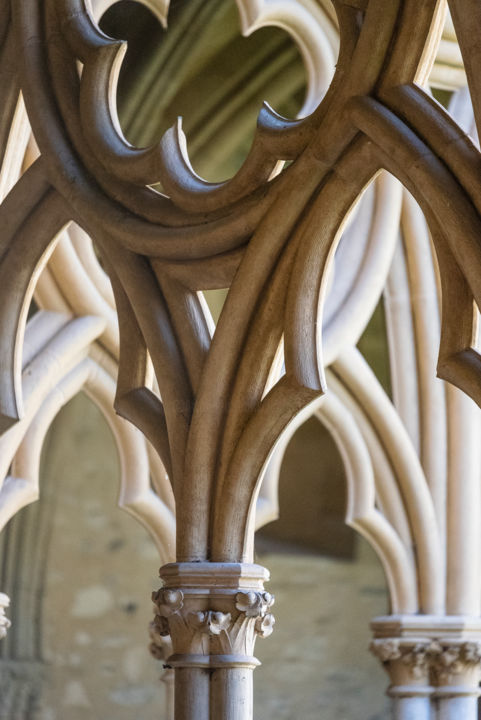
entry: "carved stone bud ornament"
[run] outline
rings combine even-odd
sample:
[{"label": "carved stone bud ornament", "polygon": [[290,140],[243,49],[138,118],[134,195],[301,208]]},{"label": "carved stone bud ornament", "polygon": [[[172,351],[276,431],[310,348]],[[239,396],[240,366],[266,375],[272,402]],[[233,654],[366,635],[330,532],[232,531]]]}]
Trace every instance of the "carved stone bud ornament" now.
[{"label": "carved stone bud ornament", "polygon": [[0,593],[0,639],[6,637],[8,629],[11,625],[11,621],[6,617],[5,613],[5,609],[9,607],[10,603],[9,597],[4,593]]}]

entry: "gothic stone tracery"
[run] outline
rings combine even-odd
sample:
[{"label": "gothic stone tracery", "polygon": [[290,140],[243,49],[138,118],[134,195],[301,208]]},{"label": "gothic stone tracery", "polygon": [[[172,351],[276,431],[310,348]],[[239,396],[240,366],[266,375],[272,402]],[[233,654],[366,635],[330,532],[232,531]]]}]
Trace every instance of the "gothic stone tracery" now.
[{"label": "gothic stone tracery", "polygon": [[[207,183],[192,170],[180,121],[152,148],[134,148],[121,135],[116,110],[116,80],[125,46],[100,32],[95,14],[84,0],[2,0],[0,36],[5,77],[0,92],[10,113],[2,133],[5,189],[16,179],[10,131],[23,111],[20,88],[39,154],[0,206],[0,325],[0,405],[7,475],[12,458],[30,456],[26,432],[42,439],[42,428],[62,402],[52,392],[59,369],[67,394],[90,382],[106,407],[118,363],[115,409],[144,433],[158,455],[149,457],[144,441],[113,419],[121,448],[131,442],[124,464],[134,475],[142,462],[141,482],[125,482],[124,505],[150,527],[169,561],[175,498],[177,563],[160,570],[167,586],[156,596],[159,635],[171,634],[177,689],[175,719],[252,718],[253,640],[273,629],[264,570],[252,565],[256,505],[263,471],[281,434],[307,412],[317,412],[345,450],[350,496],[348,520],[372,541],[384,562],[397,625],[379,620],[374,647],[393,674],[407,666],[404,681],[392,680],[399,716],[416,706],[417,717],[428,719],[433,699],[446,701],[443,718],[474,717],[478,678],[478,628],[475,622],[449,622],[450,617],[480,615],[479,562],[467,550],[479,546],[479,496],[475,476],[463,477],[464,428],[478,427],[479,417],[461,393],[432,386],[435,331],[419,367],[422,395],[441,402],[451,438],[450,468],[435,468],[430,402],[422,406],[421,428],[415,429],[401,398],[406,367],[395,372],[399,418],[353,347],[377,297],[351,280],[367,311],[345,337],[347,295],[338,308],[329,297],[329,275],[347,217],[373,180],[378,203],[384,194],[395,218],[388,238],[395,239],[401,202],[406,259],[396,265],[413,278],[413,255],[423,247],[433,276],[417,278],[421,287],[431,287],[436,318],[438,294],[427,230],[413,201],[379,171],[388,170],[418,202],[428,224],[439,269],[442,304],[437,374],[481,403],[479,363],[475,328],[481,295],[479,152],[471,138],[425,89],[441,39],[447,5],[433,0],[359,1],[326,3],[237,0],[244,33],[264,24],[279,24],[295,36],[312,74],[304,119],[286,121],[267,106],[262,109],[251,151],[240,171],[225,183]],[[74,320],[43,315],[25,332],[26,311],[37,280],[60,237],[97,281],[96,311]],[[463,57],[476,123],[480,123],[477,59],[481,10],[475,0],[451,0],[449,6]],[[381,213],[370,212],[364,249],[386,276],[394,241],[382,253]],[[36,493],[35,480],[17,496],[15,465],[1,506],[5,521]],[[229,293],[215,331],[201,291],[229,287]],[[111,295],[84,233],[94,239],[111,282],[120,327],[117,338]],[[332,26],[338,22],[340,51],[332,82],[324,65],[332,61]],[[164,24],[168,18],[169,2],[152,5]],[[156,468],[155,493],[149,485],[148,462]],[[41,410],[46,416],[39,430],[29,425]],[[409,617],[418,614],[425,624],[411,629]],[[24,147],[28,133],[19,131],[13,141]],[[443,519],[447,493],[452,500],[447,521]],[[389,293],[401,286],[393,272]],[[35,461],[21,467],[35,477]],[[53,264],[42,288],[56,276]],[[23,337],[33,336],[30,353]],[[22,65],[11,72],[19,52]],[[393,320],[391,333],[403,336]],[[280,171],[279,160],[292,161]]]}]

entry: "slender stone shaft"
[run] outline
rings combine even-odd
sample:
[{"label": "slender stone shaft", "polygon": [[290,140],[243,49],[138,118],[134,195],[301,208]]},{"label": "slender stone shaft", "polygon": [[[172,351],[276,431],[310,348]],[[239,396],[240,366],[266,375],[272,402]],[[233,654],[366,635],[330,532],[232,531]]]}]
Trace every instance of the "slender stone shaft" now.
[{"label": "slender stone shaft", "polygon": [[174,716],[175,720],[210,720],[209,683],[210,685],[210,673],[207,669],[193,668],[182,668],[180,667],[175,669],[175,693]]},{"label": "slender stone shaft", "polygon": [[212,675],[211,686],[211,716],[212,720],[251,720],[253,716],[253,669],[249,668],[216,669]]},{"label": "slender stone shaft", "polygon": [[392,710],[393,720],[435,720],[432,716],[431,693],[433,688],[426,688],[426,694],[413,695],[414,688],[405,688],[401,691],[399,688],[391,687],[388,692],[389,696],[393,699]]},{"label": "slender stone shaft", "polygon": [[478,694],[474,695],[459,696],[438,698],[438,708],[436,720],[465,720],[477,720],[478,716]]},{"label": "slender stone shaft", "polygon": [[437,709],[437,715],[436,720],[478,720],[478,698],[481,693],[480,687],[481,675],[481,643],[477,641],[460,641],[442,645],[433,667],[433,671],[436,687],[434,696]]}]

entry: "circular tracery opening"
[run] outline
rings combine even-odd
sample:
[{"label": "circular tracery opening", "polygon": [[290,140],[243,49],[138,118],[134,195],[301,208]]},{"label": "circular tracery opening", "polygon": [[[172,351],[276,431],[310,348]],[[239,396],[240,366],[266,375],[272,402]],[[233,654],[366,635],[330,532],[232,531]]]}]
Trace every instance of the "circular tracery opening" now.
[{"label": "circular tracery opening", "polygon": [[294,118],[302,108],[306,92],[306,73],[304,63],[293,39],[284,31],[276,27],[262,27],[248,37],[242,37],[237,6],[233,0],[214,0],[206,4],[204,0],[180,0],[171,3],[168,16],[168,27],[165,31],[149,9],[138,2],[124,0],[110,7],[101,20],[101,27],[109,36],[128,40],[128,50],[121,69],[118,87],[118,109],[121,126],[126,138],[137,147],[154,143],[182,115],[189,155],[196,172],[208,180],[217,181],[231,177],[241,166],[249,152],[262,103],[266,101],[283,116]]}]

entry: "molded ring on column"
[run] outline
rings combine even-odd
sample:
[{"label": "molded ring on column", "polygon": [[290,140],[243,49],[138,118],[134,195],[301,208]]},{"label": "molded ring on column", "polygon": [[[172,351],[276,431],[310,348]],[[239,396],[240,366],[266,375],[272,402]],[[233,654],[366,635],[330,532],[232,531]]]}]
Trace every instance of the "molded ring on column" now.
[{"label": "molded ring on column", "polygon": [[182,563],[170,563],[160,568],[159,574],[166,588],[178,587],[184,590],[200,591],[205,588],[212,592],[218,591],[223,592],[234,589],[238,590],[249,589],[263,589],[264,583],[269,580],[269,571],[258,564],[240,563],[187,562]]},{"label": "molded ring on column", "polygon": [[254,669],[261,664],[259,660],[253,656],[235,655],[210,655],[210,656],[195,654],[175,654],[170,657],[165,667],[198,668],[207,668],[211,669],[222,668],[226,669],[239,668],[243,668]]},{"label": "molded ring on column", "polygon": [[459,685],[460,686],[446,686],[436,688],[433,697],[436,698],[461,697],[481,697],[481,688],[477,686],[476,687]]},{"label": "molded ring on column", "polygon": [[429,697],[434,694],[435,688],[432,686],[401,685],[399,686],[392,686],[388,688],[387,693],[388,696],[394,698],[423,697]]}]

